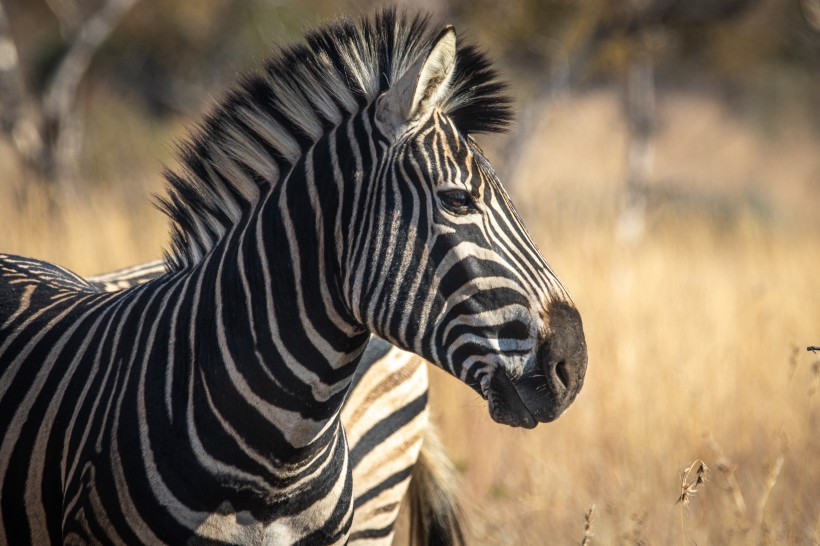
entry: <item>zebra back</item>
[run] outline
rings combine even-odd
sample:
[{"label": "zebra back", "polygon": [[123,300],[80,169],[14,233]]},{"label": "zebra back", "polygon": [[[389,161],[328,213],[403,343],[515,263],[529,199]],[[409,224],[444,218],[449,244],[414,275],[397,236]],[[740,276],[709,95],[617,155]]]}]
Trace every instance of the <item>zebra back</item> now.
[{"label": "zebra back", "polygon": [[101,292],[114,292],[131,288],[164,275],[167,271],[167,266],[163,260],[158,260],[101,274],[86,277],[86,281],[97,290]]}]

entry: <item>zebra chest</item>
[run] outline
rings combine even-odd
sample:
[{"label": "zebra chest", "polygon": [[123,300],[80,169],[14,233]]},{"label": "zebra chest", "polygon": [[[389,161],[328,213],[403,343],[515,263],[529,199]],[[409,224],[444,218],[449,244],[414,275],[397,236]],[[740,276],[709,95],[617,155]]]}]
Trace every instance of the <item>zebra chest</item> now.
[{"label": "zebra chest", "polygon": [[209,515],[194,532],[194,536],[187,543],[192,544],[211,544],[215,541],[222,543],[273,546],[302,543],[331,544],[344,544],[347,540],[347,534],[335,534],[315,533],[316,514],[284,518],[268,523],[256,519],[248,512],[235,512],[229,504],[225,503],[221,512]]},{"label": "zebra chest", "polygon": [[[307,506],[300,507],[295,513],[262,518],[248,510],[237,510],[230,501],[224,501],[212,512],[194,510],[190,507],[158,504],[159,499],[129,498],[126,492],[115,492],[113,500],[110,488],[95,482],[96,471],[90,467],[84,475],[84,482],[80,489],[67,496],[66,512],[63,518],[62,536],[64,544],[112,544],[116,543],[181,544],[283,545],[300,543],[321,544],[342,544],[346,542],[352,518],[352,501],[350,496],[330,494],[326,498]],[[349,479],[341,476],[332,493],[349,488]]]},{"label": "zebra chest", "polygon": [[[54,520],[62,519],[62,542],[74,544],[142,543],[147,544],[245,544],[254,545],[307,543],[312,544],[333,544],[346,542],[352,519],[352,479],[343,435],[323,451],[329,456],[315,458],[310,465],[286,468],[278,478],[278,491],[273,488],[274,475],[252,474],[249,468],[241,468],[241,460],[223,461],[218,473],[197,458],[173,460],[172,451],[158,448],[148,457],[143,449],[136,453],[125,435],[114,435],[110,438],[103,438],[106,448],[85,453],[75,472],[70,474],[63,493],[62,517],[55,515]],[[185,451],[177,445],[175,452]]]}]

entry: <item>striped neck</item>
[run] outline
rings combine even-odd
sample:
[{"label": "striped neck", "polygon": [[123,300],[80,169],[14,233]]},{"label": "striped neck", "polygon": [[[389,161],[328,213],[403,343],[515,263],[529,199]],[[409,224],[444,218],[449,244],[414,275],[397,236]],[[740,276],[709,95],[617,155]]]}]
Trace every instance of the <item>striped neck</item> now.
[{"label": "striped neck", "polygon": [[[341,256],[350,245],[346,234],[362,231],[349,222],[341,223],[342,211],[359,192],[363,173],[368,170],[362,157],[351,150],[368,146],[351,146],[346,133],[358,133],[366,124],[365,115],[353,118],[317,142],[292,169],[287,178],[273,186],[246,221],[235,226],[191,272],[196,283],[213,278],[214,287],[204,287],[195,308],[215,311],[196,313],[197,327],[209,333],[200,337],[195,361],[200,364],[203,387],[211,394],[221,391],[226,400],[235,399],[224,411],[237,411],[237,421],[260,423],[242,437],[258,437],[265,430],[256,451],[269,453],[281,460],[311,452],[329,441],[326,435],[333,427],[370,333],[353,318],[341,288]],[[350,160],[331,161],[331,157],[354,157]],[[238,414],[253,415],[254,419],[241,418]]]}]

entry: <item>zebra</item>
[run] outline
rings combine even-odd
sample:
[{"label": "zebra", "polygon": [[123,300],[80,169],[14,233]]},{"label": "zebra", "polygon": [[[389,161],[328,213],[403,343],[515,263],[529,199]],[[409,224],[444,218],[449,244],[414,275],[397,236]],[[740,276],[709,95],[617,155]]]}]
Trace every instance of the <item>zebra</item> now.
[{"label": "zebra", "polygon": [[[350,450],[355,511],[351,529],[349,544],[388,545],[393,543],[394,527],[401,504],[407,494],[411,538],[418,544],[464,544],[464,538],[460,520],[461,509],[455,497],[454,468],[443,449],[435,429],[429,421],[428,400],[428,380],[425,362],[414,354],[399,349],[376,337],[372,337],[362,357],[340,415]],[[95,290],[112,292],[127,289],[161,276],[167,272],[165,261],[160,260],[133,267],[84,278]]]},{"label": "zebra", "polygon": [[[372,335],[369,344],[362,357],[340,415],[350,451],[355,512],[350,535],[350,544],[392,544],[395,524],[402,503],[406,497],[410,524],[410,537],[420,544],[464,544],[464,533],[460,520],[461,508],[456,496],[455,468],[444,451],[435,429],[429,420],[428,397],[428,379],[426,363],[414,354],[402,350]],[[127,289],[161,276],[167,272],[165,261],[160,260],[85,278],[98,291],[116,291]]]},{"label": "zebra", "polygon": [[167,193],[160,204],[171,220],[172,240],[165,256],[168,274],[123,292],[101,293],[67,269],[30,258],[0,254],[0,543],[124,543],[339,544],[347,541],[354,512],[349,454],[339,412],[371,333],[434,363],[483,395],[495,422],[529,429],[559,417],[575,399],[583,383],[588,358],[580,313],[534,244],[472,134],[503,130],[511,117],[509,102],[485,55],[458,39],[452,25],[435,32],[428,17],[388,10],[356,22],[344,20],[308,33],[304,43],[279,50],[261,71],[243,78],[179,149],[183,168],[166,171]]}]

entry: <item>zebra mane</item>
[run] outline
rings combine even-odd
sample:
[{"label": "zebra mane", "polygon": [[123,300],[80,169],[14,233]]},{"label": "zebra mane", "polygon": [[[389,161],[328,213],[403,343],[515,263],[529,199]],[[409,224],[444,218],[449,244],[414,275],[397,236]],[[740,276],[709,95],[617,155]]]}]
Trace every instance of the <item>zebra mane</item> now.
[{"label": "zebra mane", "polygon": [[[429,15],[411,15],[388,8],[371,19],[344,20],[306,34],[305,42],[282,49],[266,62],[264,70],[245,76],[180,147],[181,172],[167,171],[168,195],[159,199],[159,205],[172,221],[172,244],[165,257],[169,270],[181,270],[198,262],[232,226],[237,224],[270,186],[285,177],[307,148],[346,118],[365,107],[400,78],[418,58],[427,53],[442,26],[432,26]],[[502,93],[506,85],[499,81],[486,56],[474,46],[459,41],[451,86],[439,105],[465,134],[504,131],[512,116],[509,98]]]}]

